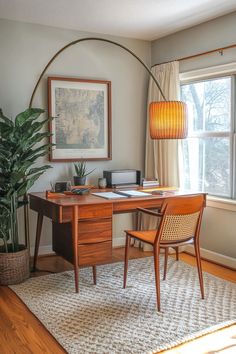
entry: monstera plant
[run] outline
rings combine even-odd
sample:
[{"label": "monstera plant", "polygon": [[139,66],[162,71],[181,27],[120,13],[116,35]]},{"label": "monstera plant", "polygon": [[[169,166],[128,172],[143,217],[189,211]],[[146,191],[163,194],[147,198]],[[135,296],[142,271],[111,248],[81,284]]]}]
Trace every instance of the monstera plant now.
[{"label": "monstera plant", "polygon": [[[24,197],[28,191],[39,177],[51,166],[47,165],[42,165],[38,167],[34,166],[37,159],[47,154],[50,147],[47,137],[51,134],[40,130],[48,123],[49,118],[38,120],[39,116],[45,111],[37,108],[30,108],[16,116],[14,120],[10,119],[3,115],[2,110],[0,110],[0,285],[1,283],[1,277],[8,273],[9,269],[5,268],[6,262],[3,255],[11,253],[16,254],[26,247],[19,244],[17,209],[27,202],[27,198]],[[43,142],[46,138],[47,142]],[[5,262],[2,265],[1,261]]]}]

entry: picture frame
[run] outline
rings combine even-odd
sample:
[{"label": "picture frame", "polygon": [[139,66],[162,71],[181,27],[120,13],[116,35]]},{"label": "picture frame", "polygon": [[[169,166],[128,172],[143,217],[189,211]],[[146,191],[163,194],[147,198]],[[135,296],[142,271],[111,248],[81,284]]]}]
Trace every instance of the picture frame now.
[{"label": "picture frame", "polygon": [[95,80],[90,80],[77,78],[59,77],[48,77],[48,110],[49,116],[54,117],[50,123],[49,130],[51,134],[50,141],[53,145],[50,153],[49,160],[55,162],[61,162],[85,160],[110,160],[112,155],[111,148],[111,81]]}]

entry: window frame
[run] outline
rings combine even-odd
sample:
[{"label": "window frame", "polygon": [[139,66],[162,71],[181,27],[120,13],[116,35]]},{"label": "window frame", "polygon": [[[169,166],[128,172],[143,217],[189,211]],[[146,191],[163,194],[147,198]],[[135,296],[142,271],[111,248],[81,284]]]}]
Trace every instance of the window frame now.
[{"label": "window frame", "polygon": [[236,62],[227,64],[200,69],[186,72],[180,73],[180,86],[187,84],[200,82],[215,79],[222,77],[231,77],[231,127],[230,131],[224,132],[210,132],[194,133],[190,135],[191,138],[198,137],[196,138],[215,137],[225,137],[229,138],[230,144],[230,178],[231,182],[230,189],[230,197],[222,197],[213,195],[209,195],[207,199],[213,202],[209,203],[214,207],[221,208],[229,210],[235,210],[236,198],[236,135],[235,131],[236,125]]}]

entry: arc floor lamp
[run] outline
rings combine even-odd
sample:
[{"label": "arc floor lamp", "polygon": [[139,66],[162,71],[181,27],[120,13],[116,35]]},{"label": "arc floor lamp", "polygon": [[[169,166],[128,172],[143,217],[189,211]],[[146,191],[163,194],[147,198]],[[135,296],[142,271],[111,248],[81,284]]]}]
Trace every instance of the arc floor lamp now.
[{"label": "arc floor lamp", "polygon": [[158,82],[153,74],[146,64],[132,51],[128,48],[118,43],[111,40],[106,39],[97,37],[87,37],[78,39],[69,43],[63,47],[52,57],[43,70],[35,86],[30,100],[29,107],[32,107],[33,100],[37,89],[41,80],[48,68],[57,57],[64,51],[68,48],[81,42],[90,41],[100,41],[109,43],[117,46],[123,49],[129,53],[138,60],[147,71],[152,78],[160,92],[163,99],[163,101],[157,102],[151,102],[149,108],[150,130],[150,135],[152,139],[184,139],[187,135],[187,114],[186,103],[179,101],[167,101],[167,100]]}]

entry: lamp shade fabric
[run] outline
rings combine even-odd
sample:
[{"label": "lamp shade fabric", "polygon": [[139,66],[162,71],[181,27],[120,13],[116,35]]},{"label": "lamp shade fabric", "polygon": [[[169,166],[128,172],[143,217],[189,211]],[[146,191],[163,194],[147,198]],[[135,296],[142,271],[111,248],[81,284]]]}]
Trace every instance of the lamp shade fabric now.
[{"label": "lamp shade fabric", "polygon": [[186,138],[187,134],[187,106],[184,102],[178,101],[163,101],[159,102],[151,102],[149,108],[150,130],[150,135],[152,139],[181,139]]}]

